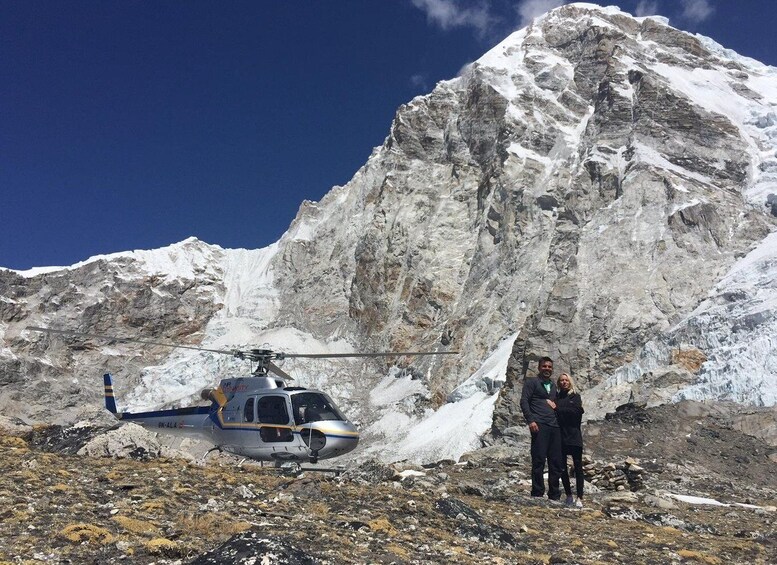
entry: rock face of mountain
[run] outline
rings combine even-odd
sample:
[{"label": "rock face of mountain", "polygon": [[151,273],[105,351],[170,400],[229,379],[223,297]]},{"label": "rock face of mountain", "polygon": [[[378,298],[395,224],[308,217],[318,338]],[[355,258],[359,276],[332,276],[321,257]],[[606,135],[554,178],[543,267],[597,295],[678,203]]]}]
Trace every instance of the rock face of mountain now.
[{"label": "rock face of mountain", "polygon": [[[516,404],[522,379],[544,354],[577,377],[596,416],[637,395],[656,404],[684,398],[722,398],[756,404],[774,404],[776,397],[757,393],[774,380],[774,354],[767,351],[774,320],[773,277],[742,277],[755,262],[766,269],[777,263],[773,230],[777,193],[777,71],[724,49],[710,40],[678,31],[659,18],[634,18],[613,8],[568,4],[505,39],[461,74],[399,108],[385,141],[347,185],[333,188],[319,203],[306,202],[279,243],[259,251],[223,250],[194,240],[146,254],[123,254],[44,274],[0,272],[1,381],[5,406],[24,416],[74,418],[85,401],[94,406],[100,393],[82,384],[82,371],[114,370],[132,405],[158,405],[184,400],[234,365],[215,356],[113,346],[107,363],[104,350],[79,349],[73,340],[54,340],[22,331],[27,324],[63,326],[225,347],[269,342],[273,347],[308,351],[459,350],[459,355],[369,365],[344,361],[299,363],[292,369],[304,384],[326,388],[364,428],[366,447],[388,459],[458,457],[492,427],[498,433],[521,423]],[[755,352],[742,352],[756,331],[759,339]],[[739,354],[726,334],[735,323]],[[730,382],[742,383],[732,396]]]},{"label": "rock face of mountain", "polygon": [[[138,385],[142,369],[166,361],[176,366],[181,391],[168,387],[158,404],[174,403],[192,395],[188,388],[209,385],[220,369],[218,357],[213,358],[217,364],[209,367],[207,360],[199,361],[196,368],[190,367],[184,357],[172,355],[169,347],[131,345],[119,342],[91,341],[64,336],[52,338],[25,329],[28,325],[76,329],[111,336],[127,336],[193,345],[200,343],[209,324],[217,313],[232,320],[234,331],[239,333],[245,315],[255,324],[268,324],[272,300],[264,297],[271,280],[263,260],[268,251],[225,250],[191,239],[159,251],[142,251],[95,258],[69,268],[16,273],[0,269],[0,322],[3,338],[0,354],[0,408],[4,413],[46,422],[68,422],[102,412],[99,377],[102,372],[112,372],[125,381],[122,390],[131,391]],[[211,324],[211,333],[224,332],[215,324]],[[153,381],[154,374],[144,376]]]}]

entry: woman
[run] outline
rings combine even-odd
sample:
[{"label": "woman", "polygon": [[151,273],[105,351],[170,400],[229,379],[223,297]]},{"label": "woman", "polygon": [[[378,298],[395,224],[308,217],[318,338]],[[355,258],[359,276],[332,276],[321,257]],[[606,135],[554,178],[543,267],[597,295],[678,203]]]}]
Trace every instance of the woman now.
[{"label": "woman", "polygon": [[[559,376],[557,383],[558,395],[554,406],[561,431],[564,464],[561,479],[567,496],[566,505],[579,507],[583,507],[584,477],[582,463],[582,457],[583,445],[581,427],[582,416],[584,412],[581,399],[571,375],[564,373]],[[572,455],[575,476],[577,500],[573,500],[567,465],[567,455]]]}]

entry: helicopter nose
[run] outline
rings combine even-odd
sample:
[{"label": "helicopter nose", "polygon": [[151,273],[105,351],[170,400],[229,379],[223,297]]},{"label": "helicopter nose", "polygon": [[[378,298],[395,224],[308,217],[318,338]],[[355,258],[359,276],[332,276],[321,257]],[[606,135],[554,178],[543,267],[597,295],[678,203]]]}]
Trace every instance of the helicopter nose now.
[{"label": "helicopter nose", "polygon": [[309,429],[301,431],[301,436],[312,452],[320,459],[324,459],[338,456],[351,451],[358,445],[359,433],[355,426],[349,422],[343,421],[327,421],[314,423]]},{"label": "helicopter nose", "polygon": [[332,448],[344,452],[352,450],[357,446],[359,439],[359,433],[355,426],[349,422],[343,422],[342,428],[338,433],[334,435]]}]

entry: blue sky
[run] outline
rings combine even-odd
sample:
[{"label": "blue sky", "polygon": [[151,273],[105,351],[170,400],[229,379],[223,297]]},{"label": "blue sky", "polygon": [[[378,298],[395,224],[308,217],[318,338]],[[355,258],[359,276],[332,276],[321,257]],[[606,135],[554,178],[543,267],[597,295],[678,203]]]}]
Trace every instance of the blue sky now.
[{"label": "blue sky", "polygon": [[[288,227],[303,199],[318,200],[334,185],[346,183],[385,137],[397,107],[450,77],[536,15],[565,2],[558,0],[460,0],[198,1],[80,1],[0,0],[0,266],[16,269],[72,264],[97,254],[161,247],[193,236],[224,247],[260,248],[277,240]],[[777,66],[777,0],[635,0],[610,2],[635,15],[662,14],[676,27],[707,35],[742,54]]]}]

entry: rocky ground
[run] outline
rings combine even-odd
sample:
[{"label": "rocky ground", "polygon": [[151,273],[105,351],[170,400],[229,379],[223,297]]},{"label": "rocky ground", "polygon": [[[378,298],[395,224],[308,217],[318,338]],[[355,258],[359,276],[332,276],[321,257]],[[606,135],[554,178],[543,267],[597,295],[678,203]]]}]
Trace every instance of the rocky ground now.
[{"label": "rocky ground", "polygon": [[[0,437],[0,563],[333,563],[672,563],[777,563],[777,501],[776,448],[737,430],[731,415],[704,405],[685,403],[651,409],[629,406],[608,418],[586,425],[588,473],[599,485],[590,485],[583,510],[530,498],[527,458],[523,449],[501,442],[468,455],[462,463],[443,462],[433,467],[386,466],[373,461],[352,464],[343,474],[306,472],[288,477],[271,468],[210,456],[205,463],[155,456],[142,448],[132,448],[122,459],[75,454],[95,433],[95,428],[36,428],[10,425]],[[726,505],[691,504],[673,495],[713,498]]]}]

